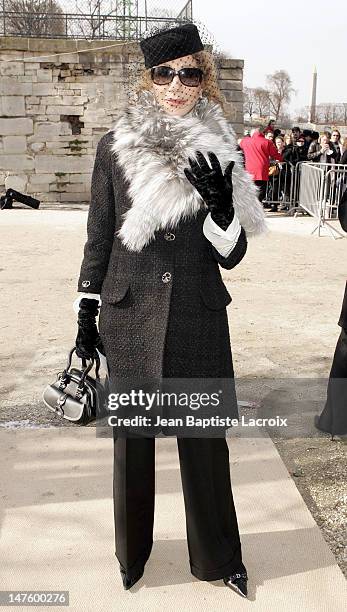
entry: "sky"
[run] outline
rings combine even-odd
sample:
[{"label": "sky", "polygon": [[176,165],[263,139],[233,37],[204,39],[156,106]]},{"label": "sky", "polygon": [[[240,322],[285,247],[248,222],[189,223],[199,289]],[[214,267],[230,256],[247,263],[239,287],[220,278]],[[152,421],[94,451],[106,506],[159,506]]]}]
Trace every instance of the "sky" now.
[{"label": "sky", "polygon": [[[338,102],[347,102],[347,81],[345,68],[347,45],[347,0],[295,0],[274,2],[254,0],[193,0],[193,17],[203,22],[216,39],[222,50],[231,56],[245,61],[244,76],[244,85],[249,87],[264,86],[266,75],[280,69],[286,69],[291,78],[297,94],[293,94],[289,110],[293,113],[310,103],[313,69],[316,64],[318,74],[317,103]],[[175,0],[173,4],[179,9],[184,6],[186,0]],[[166,6],[171,5],[171,1],[167,0]]]}]

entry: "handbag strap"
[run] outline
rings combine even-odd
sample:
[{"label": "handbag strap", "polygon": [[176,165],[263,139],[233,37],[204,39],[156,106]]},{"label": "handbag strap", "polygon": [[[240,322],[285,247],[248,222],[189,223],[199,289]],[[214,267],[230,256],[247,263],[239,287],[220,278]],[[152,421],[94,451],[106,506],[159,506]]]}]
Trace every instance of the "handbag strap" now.
[{"label": "handbag strap", "polygon": [[[82,358],[82,366],[83,370],[80,381],[79,386],[81,388],[83,387],[86,376],[95,364],[95,375],[96,379],[100,380],[99,372],[100,366],[100,359],[96,349],[93,356],[91,359],[89,364],[87,364],[87,360],[84,358]],[[60,379],[60,387],[63,388],[65,387],[68,381],[68,376],[71,365],[73,353],[77,350],[75,345],[68,353],[67,363],[65,368],[62,373]]]}]

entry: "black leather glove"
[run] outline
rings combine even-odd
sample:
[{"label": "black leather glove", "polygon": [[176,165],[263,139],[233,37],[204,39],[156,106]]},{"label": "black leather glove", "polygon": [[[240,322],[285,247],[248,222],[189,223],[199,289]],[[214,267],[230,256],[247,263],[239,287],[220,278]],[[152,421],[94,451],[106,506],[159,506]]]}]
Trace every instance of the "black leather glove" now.
[{"label": "black leather glove", "polygon": [[82,298],[80,302],[77,323],[78,321],[78,331],[75,344],[76,346],[76,355],[81,358],[91,359],[95,353],[96,347],[101,353],[105,354],[101,339],[99,335],[96,323],[96,317],[98,313],[99,303],[97,299]]},{"label": "black leather glove", "polygon": [[210,167],[202,153],[198,150],[196,154],[198,162],[189,158],[190,168],[185,168],[184,171],[187,178],[190,182],[197,190],[207,205],[213,220],[221,229],[226,230],[234,218],[232,176],[232,172],[234,165],[234,161],[231,161],[223,174],[218,158],[212,151],[207,154],[212,167]]}]

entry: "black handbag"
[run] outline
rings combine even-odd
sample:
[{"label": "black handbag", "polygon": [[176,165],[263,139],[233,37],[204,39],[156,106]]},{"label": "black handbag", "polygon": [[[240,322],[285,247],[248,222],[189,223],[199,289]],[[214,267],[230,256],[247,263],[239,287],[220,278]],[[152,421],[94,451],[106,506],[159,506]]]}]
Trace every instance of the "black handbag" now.
[{"label": "black handbag", "polygon": [[[58,373],[56,381],[45,388],[42,397],[45,404],[48,408],[63,418],[76,424],[85,425],[95,420],[98,414],[102,414],[105,404],[107,394],[108,378],[102,383],[99,376],[100,360],[97,350],[87,366],[86,360],[82,358],[82,368],[71,367],[72,356],[76,349],[75,345],[69,353],[66,367],[63,371]],[[95,364],[95,379],[88,374]]]}]

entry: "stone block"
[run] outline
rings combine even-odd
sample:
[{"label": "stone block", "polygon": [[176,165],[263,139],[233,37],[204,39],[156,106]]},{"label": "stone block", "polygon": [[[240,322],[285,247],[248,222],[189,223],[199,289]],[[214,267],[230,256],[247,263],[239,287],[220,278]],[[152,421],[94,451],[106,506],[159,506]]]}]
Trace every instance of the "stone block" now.
[{"label": "stone block", "polygon": [[242,68],[231,68],[225,69],[227,68],[221,68],[219,75],[219,79],[223,79],[242,80],[243,76],[243,72]]},{"label": "stone block", "polygon": [[7,189],[11,188],[18,191],[22,193],[26,193],[27,189],[27,183],[28,179],[27,175],[23,174],[14,174],[12,175],[7,175],[4,181],[5,189],[7,192]]},{"label": "stone block", "polygon": [[57,177],[53,174],[49,174],[45,173],[47,174],[32,174],[30,177],[30,183],[33,185],[44,184],[42,183],[49,184],[55,182]]},{"label": "stone block", "polygon": [[43,105],[32,105],[28,104],[26,108],[26,113],[29,115],[42,115],[42,117],[44,112],[45,114],[46,107]]},{"label": "stone block", "polygon": [[41,123],[35,123],[35,131],[34,133],[36,138],[40,140],[40,136],[44,140],[50,139],[55,137],[58,138],[60,133],[61,123],[52,123],[48,121],[45,121]]},{"label": "stone block", "polygon": [[9,50],[5,49],[7,50],[5,51],[0,50],[0,61],[4,61],[21,60],[23,59],[23,51],[11,50]]},{"label": "stone block", "polygon": [[[90,196],[90,190],[88,191],[85,184],[81,183],[82,182],[74,183],[73,183],[66,181],[68,184],[62,186],[61,191],[60,189],[61,192],[70,193],[84,193],[86,198]],[[59,187],[59,183],[57,183],[57,187]]]},{"label": "stone block", "polygon": [[5,135],[28,135],[33,134],[33,120],[29,118],[22,118],[0,118],[0,134]]},{"label": "stone block", "polygon": [[92,64],[96,62],[96,53],[92,51],[85,51],[87,52],[82,52],[78,54],[79,58],[79,63],[82,64]]},{"label": "stone block", "polygon": [[93,157],[85,155],[80,157],[71,155],[43,155],[37,155],[35,159],[35,167],[36,173],[43,173],[47,172],[50,173],[54,172],[79,173],[91,172],[93,163]]},{"label": "stone block", "polygon": [[62,104],[62,96],[57,92],[56,91],[56,95],[50,96],[50,95],[42,97],[42,98],[47,106],[55,105],[59,105]]},{"label": "stone block", "polygon": [[243,123],[244,119],[244,117],[243,110],[236,110],[235,117],[234,121],[236,122],[234,123]]},{"label": "stone block", "polygon": [[244,66],[244,60],[230,58],[226,58],[222,60],[221,65],[224,68],[243,68]]},{"label": "stone block", "polygon": [[31,105],[36,104],[40,104],[40,102],[41,98],[37,96],[27,96],[26,99],[26,103]]},{"label": "stone block", "polygon": [[234,101],[233,104],[234,108],[238,111],[242,113],[243,116],[244,110],[244,106],[243,101]]},{"label": "stone block", "polygon": [[65,192],[61,193],[61,202],[86,202],[90,200],[90,194],[89,194],[85,192],[80,193],[63,193]]},{"label": "stone block", "polygon": [[[68,146],[65,140],[59,140],[61,139],[54,141],[47,140],[46,143],[46,148],[50,150],[59,148],[66,151],[65,147],[67,147]],[[72,139],[72,137],[70,134],[69,138]],[[51,137],[51,134],[48,136]]]},{"label": "stone block", "polygon": [[85,186],[86,184],[89,190],[89,185],[91,181],[91,175],[89,174],[77,174],[73,175],[73,174],[69,176],[69,182],[72,183],[83,183]]},{"label": "stone block", "polygon": [[70,115],[75,115],[79,116],[83,115],[84,111],[84,110],[83,106],[67,106],[69,105],[63,106],[65,105],[53,106],[53,104],[50,108],[50,112],[53,114]]},{"label": "stone block", "polygon": [[45,143],[43,142],[34,142],[30,144],[29,147],[32,151],[36,153],[43,150],[45,147]]},{"label": "stone block", "polygon": [[77,53],[70,53],[62,55],[61,55],[55,58],[56,64],[57,62],[62,63],[74,63],[78,64],[80,60],[79,58],[79,54]]},{"label": "stone block", "polygon": [[[44,103],[50,106],[53,105],[58,106],[62,105],[67,106],[82,105],[88,102],[88,96],[76,96],[61,94],[57,96],[46,96],[44,99]],[[47,110],[51,111],[51,107]],[[72,114],[71,112],[67,114]]]},{"label": "stone block", "polygon": [[29,62],[25,63],[24,67],[25,69],[25,74],[30,73],[28,72],[34,70],[36,71],[40,69],[40,63],[39,63],[32,61],[33,62]]},{"label": "stone block", "polygon": [[26,75],[22,76],[17,76],[16,80],[18,81],[16,82],[27,83],[32,83],[37,81],[37,77],[36,74],[33,76]]},{"label": "stone block", "polygon": [[71,127],[65,122],[50,122],[39,122],[35,124],[35,137],[39,140],[43,139],[46,140],[51,140],[57,138],[62,134],[71,134]]},{"label": "stone block", "polygon": [[241,91],[224,90],[222,92],[225,97],[227,101],[235,102],[239,102],[243,103],[243,92]]},{"label": "stone block", "polygon": [[0,75],[5,76],[11,76],[24,75],[24,66],[23,62],[9,61],[11,62],[0,62]]},{"label": "stone block", "polygon": [[34,184],[30,182],[30,183],[27,184],[27,193],[31,195],[33,194],[40,194],[40,197],[37,195],[38,199],[42,200],[41,193],[48,193],[50,188],[50,184],[46,182],[42,182],[38,184]]},{"label": "stone block", "polygon": [[226,90],[230,90],[243,91],[243,86],[242,81],[232,80],[220,80],[219,83],[220,88],[222,91]]},{"label": "stone block", "polygon": [[31,82],[26,83],[17,81],[12,78],[6,77],[2,77],[0,80],[0,96],[9,96],[13,95],[24,96],[29,96],[32,94],[32,90],[33,86]]},{"label": "stone block", "polygon": [[23,54],[23,60],[25,63],[29,63],[35,61],[32,58],[37,56],[37,60],[38,59],[42,57],[42,53],[38,51],[30,52],[32,51],[25,51]]},{"label": "stone block", "polygon": [[40,83],[47,83],[52,82],[52,70],[50,69],[38,69],[37,72],[37,81]]},{"label": "stone block", "polygon": [[53,83],[34,83],[32,86],[32,95],[37,96],[53,96],[57,95],[57,91],[58,91],[56,87]]},{"label": "stone block", "polygon": [[3,136],[3,147],[4,153],[13,154],[22,153],[26,153],[27,149],[27,141],[25,136],[11,136]]},{"label": "stone block", "polygon": [[29,156],[17,154],[12,155],[2,154],[0,157],[0,168],[3,170],[30,170],[34,169],[34,159],[30,158]]}]

